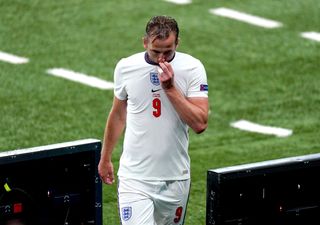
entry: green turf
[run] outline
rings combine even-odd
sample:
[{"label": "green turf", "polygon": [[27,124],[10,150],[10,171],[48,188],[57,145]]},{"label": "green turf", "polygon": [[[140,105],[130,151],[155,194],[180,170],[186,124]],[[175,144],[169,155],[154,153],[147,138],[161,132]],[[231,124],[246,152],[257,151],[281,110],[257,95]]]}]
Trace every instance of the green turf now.
[{"label": "green turf", "polygon": [[[270,0],[219,0],[211,1],[195,0],[189,5],[176,5],[159,0],[107,0],[70,0],[66,1],[32,0],[0,0],[0,50],[29,58],[31,63],[19,65],[8,64],[0,61],[0,150],[4,151],[88,138],[102,139],[105,122],[110,108],[113,95],[112,91],[103,91],[47,75],[45,71],[50,68],[60,67],[95,76],[112,81],[114,64],[122,57],[143,50],[141,41],[146,21],[152,16],[158,14],[172,15],[178,20],[181,30],[181,42],[178,50],[189,53],[202,60],[208,73],[210,106],[211,111],[208,130],[199,136],[190,132],[190,154],[192,162],[192,186],[186,221],[186,225],[194,225],[205,224],[206,176],[207,169],[319,152],[320,148],[319,134],[320,120],[320,43],[299,37],[301,32],[312,31],[320,32],[320,5],[318,0],[292,0],[288,1]],[[266,29],[210,14],[209,8],[226,7],[275,20],[283,23],[283,27],[272,29]],[[293,135],[287,138],[280,138],[241,131],[230,127],[230,123],[241,119],[245,119],[266,125],[283,127],[293,130]],[[116,186],[104,186],[103,199],[104,224],[119,224],[116,197]],[[121,143],[115,151],[115,166],[120,155]]]}]

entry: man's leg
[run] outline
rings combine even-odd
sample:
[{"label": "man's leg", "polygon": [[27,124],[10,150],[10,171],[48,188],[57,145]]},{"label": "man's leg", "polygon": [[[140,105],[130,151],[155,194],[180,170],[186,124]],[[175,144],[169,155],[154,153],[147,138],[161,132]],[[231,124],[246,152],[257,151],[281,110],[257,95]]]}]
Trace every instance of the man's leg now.
[{"label": "man's leg", "polygon": [[184,180],[182,181],[170,181],[164,182],[158,194],[154,198],[155,211],[154,215],[157,224],[162,225],[184,225],[184,220],[186,213],[190,189],[190,180]]},{"label": "man's leg", "polygon": [[119,208],[119,212],[122,225],[156,225],[154,218],[154,205],[152,200],[147,193],[150,189],[150,187],[142,182],[136,180],[123,178],[119,178],[118,194]]}]

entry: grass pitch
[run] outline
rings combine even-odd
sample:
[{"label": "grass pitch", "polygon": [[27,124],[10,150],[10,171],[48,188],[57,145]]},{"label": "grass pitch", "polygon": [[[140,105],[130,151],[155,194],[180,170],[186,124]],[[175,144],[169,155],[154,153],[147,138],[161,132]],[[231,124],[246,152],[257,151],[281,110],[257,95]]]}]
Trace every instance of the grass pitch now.
[{"label": "grass pitch", "polygon": [[[290,1],[262,0],[258,2],[253,0],[211,1],[194,0],[190,5],[177,5],[159,0],[135,0],[131,1],[119,0],[97,1],[75,0],[64,1],[34,0],[16,0],[8,1],[0,0],[0,51],[6,52],[29,58],[30,62],[26,64],[16,65],[0,62],[0,150],[4,151],[88,138],[102,139],[105,122],[112,103],[113,91],[104,91],[47,75],[45,71],[50,68],[64,68],[98,77],[107,80],[112,80],[114,66],[120,58],[143,50],[141,39],[144,33],[145,24],[152,15],[165,14],[175,17],[180,24],[181,40],[178,50],[191,54],[203,62],[208,73],[210,108],[209,129],[201,135],[190,134],[190,154],[192,162],[192,187],[185,225],[205,224],[206,176],[207,169],[319,152],[320,148],[319,135],[320,119],[320,43],[302,38],[299,33],[310,31],[320,32],[320,5],[318,0]],[[282,22],[284,26],[274,29],[266,29],[210,14],[208,9],[224,7]],[[283,138],[241,131],[230,127],[230,123],[241,119],[245,119],[261,124],[293,129],[293,136]],[[104,224],[119,224],[116,196],[116,186],[104,186],[103,198]],[[121,152],[120,142],[114,154],[115,169]]]}]

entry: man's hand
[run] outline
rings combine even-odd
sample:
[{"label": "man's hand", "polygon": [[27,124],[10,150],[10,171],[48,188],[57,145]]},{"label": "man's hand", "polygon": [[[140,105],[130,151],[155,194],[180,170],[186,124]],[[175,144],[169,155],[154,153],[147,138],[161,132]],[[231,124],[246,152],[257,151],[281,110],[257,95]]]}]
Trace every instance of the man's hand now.
[{"label": "man's hand", "polygon": [[100,161],[98,167],[98,172],[102,181],[107,184],[110,185],[114,183],[114,172],[113,165],[111,161],[109,162],[104,162]]},{"label": "man's hand", "polygon": [[171,66],[168,62],[160,62],[159,64],[162,71],[159,71],[159,78],[163,89],[166,90],[171,88],[172,86],[173,88],[173,82],[174,74],[173,70]]}]

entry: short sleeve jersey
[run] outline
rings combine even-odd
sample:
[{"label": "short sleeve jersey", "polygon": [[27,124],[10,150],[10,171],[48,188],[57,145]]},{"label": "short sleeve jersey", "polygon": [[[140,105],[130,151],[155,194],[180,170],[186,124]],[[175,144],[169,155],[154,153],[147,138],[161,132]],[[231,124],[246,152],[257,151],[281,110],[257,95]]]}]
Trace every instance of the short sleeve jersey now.
[{"label": "short sleeve jersey", "polygon": [[[114,81],[115,85],[114,92],[116,98],[127,101],[127,118],[125,134],[122,153],[118,172],[118,176],[125,177],[148,180],[181,180],[190,178],[190,159],[188,153],[189,138],[188,131],[188,125],[182,121],[170,102],[161,86],[159,79],[158,65],[148,62],[145,51],[120,60],[116,66],[114,74]],[[208,89],[206,72],[202,63],[197,59],[185,53],[176,52],[174,58],[170,63],[174,72],[174,79],[175,85],[186,98],[199,97],[208,98]]]}]

